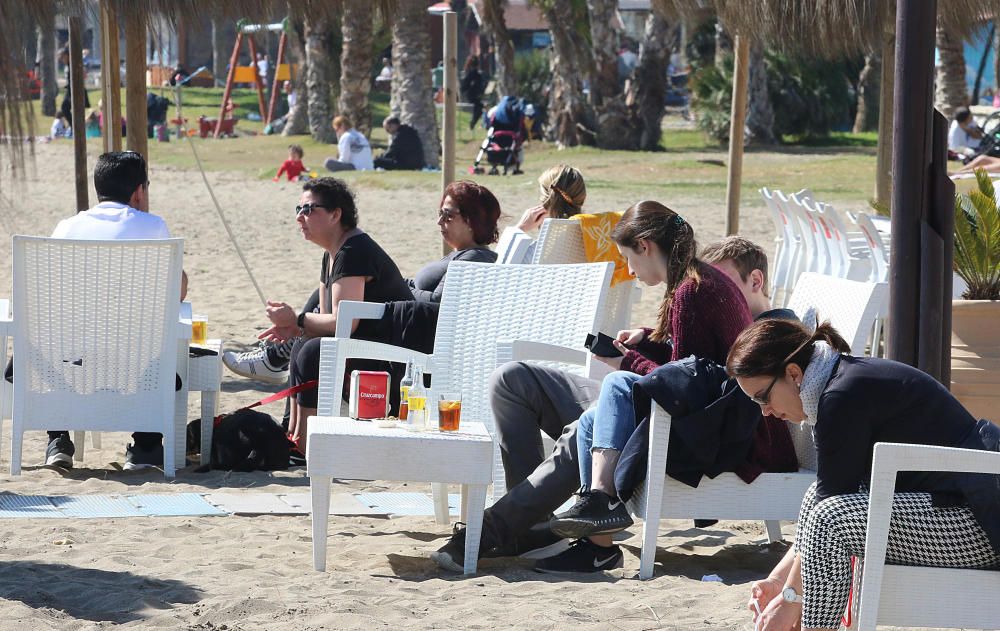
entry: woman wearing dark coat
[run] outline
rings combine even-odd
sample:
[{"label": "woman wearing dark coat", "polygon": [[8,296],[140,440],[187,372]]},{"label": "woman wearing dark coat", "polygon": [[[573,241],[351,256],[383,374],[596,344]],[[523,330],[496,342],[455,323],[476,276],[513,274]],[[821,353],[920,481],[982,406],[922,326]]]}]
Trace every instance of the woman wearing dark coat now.
[{"label": "woman wearing dark coat", "polygon": [[[802,499],[794,546],[766,579],[753,583],[751,608],[760,607],[760,631],[839,628],[851,586],[851,557],[864,555],[873,449],[878,441],[997,451],[1000,429],[988,421],[976,421],[943,385],[916,368],[890,360],[849,356],[849,346],[827,322],[811,333],[799,323],[783,320],[765,320],[753,325],[738,337],[727,358],[727,371],[764,413],[812,426],[817,452],[817,480]],[[986,568],[1000,566],[1000,476],[933,472],[901,472],[898,477],[893,502],[886,561],[894,564],[968,568]]]},{"label": "woman wearing dark coat", "polygon": [[485,80],[479,69],[479,62],[478,57],[473,55],[468,57],[464,68],[464,72],[460,87],[462,97],[464,101],[473,105],[473,110],[469,128],[472,131],[481,119],[483,108],[482,99],[485,87]]}]

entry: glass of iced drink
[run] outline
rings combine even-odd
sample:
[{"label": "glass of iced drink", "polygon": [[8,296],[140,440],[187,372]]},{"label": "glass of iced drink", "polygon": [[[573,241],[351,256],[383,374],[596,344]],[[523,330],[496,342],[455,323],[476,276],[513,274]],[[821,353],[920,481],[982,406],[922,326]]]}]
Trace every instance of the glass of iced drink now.
[{"label": "glass of iced drink", "polygon": [[459,429],[462,403],[461,393],[441,393],[438,402],[439,420],[439,431],[456,431]]}]

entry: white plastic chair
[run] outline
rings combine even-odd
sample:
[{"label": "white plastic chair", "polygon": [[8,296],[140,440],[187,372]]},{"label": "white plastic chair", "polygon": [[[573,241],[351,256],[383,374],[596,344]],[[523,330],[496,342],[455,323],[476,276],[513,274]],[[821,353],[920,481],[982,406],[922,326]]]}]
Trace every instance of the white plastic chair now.
[{"label": "white plastic chair", "polygon": [[[581,222],[571,219],[546,219],[541,227],[532,260],[532,264],[575,264],[588,262],[584,249]],[[599,325],[601,331],[613,337],[618,331],[630,328],[633,303],[642,296],[635,280],[628,280],[609,288],[605,304],[605,311],[602,315]]]},{"label": "white plastic chair", "polygon": [[801,225],[798,221],[788,216],[783,207],[775,197],[775,193],[763,186],[759,191],[770,212],[775,229],[775,240],[776,248],[770,272],[770,295],[772,307],[784,306],[789,291],[792,285],[789,281],[791,276],[799,265],[799,259],[803,256],[804,248]]},{"label": "white plastic chair", "polygon": [[13,424],[10,474],[20,474],[23,433],[32,430],[81,430],[161,432],[164,437],[164,472],[168,478],[174,476],[177,446],[175,406],[187,404],[175,392],[175,374],[185,375],[187,348],[191,333],[190,321],[181,321],[179,303],[183,247],[182,239],[113,241],[75,240],[17,236],[13,237],[13,318],[0,323],[0,336],[11,334],[14,344]]},{"label": "white plastic chair", "polygon": [[905,628],[926,627],[953,627],[1000,630],[1000,571],[885,565],[893,495],[898,472],[908,471],[1000,474],[1000,453],[934,446],[888,443],[878,443],[874,447],[866,541],[857,628],[863,631],[874,631],[879,623]]},{"label": "white plastic chair", "polygon": [[888,282],[889,256],[889,251],[887,243],[868,214],[859,212],[855,214],[855,220],[871,253],[872,265],[869,280],[873,282]]},{"label": "white plastic chair", "polygon": [[[764,521],[769,543],[782,539],[779,520],[795,521],[805,492],[815,479],[816,457],[811,431],[798,424],[788,423],[800,468],[796,473],[763,473],[749,486],[733,473],[724,473],[713,479],[704,478],[696,489],[665,475],[671,420],[666,411],[654,403],[650,423],[650,449],[646,481],[635,493],[628,503],[630,511],[644,519],[642,549],[640,563],[640,579],[652,578],[659,523],[660,519],[693,518]],[[822,319],[827,319],[851,345],[853,355],[862,355],[881,306],[888,293],[886,285],[863,283],[809,273],[801,276],[792,297],[791,308],[801,315],[813,307]]]},{"label": "white plastic chair", "polygon": [[[341,302],[338,308],[337,337],[322,340],[317,415],[340,416],[346,359],[364,358],[403,363],[412,360],[433,376],[429,400],[439,391],[463,392],[462,419],[483,422],[494,436],[494,423],[488,393],[489,378],[498,363],[498,341],[530,340],[559,348],[575,360],[584,356],[583,343],[587,334],[595,332],[605,304],[607,289],[613,266],[609,263],[566,265],[497,265],[456,261],[450,265],[439,313],[433,354],[428,355],[400,347],[343,337],[343,333],[349,332],[352,320],[360,315],[371,317],[385,308],[382,304]],[[498,444],[494,451],[493,497],[500,497],[506,489]],[[439,489],[435,489],[435,498],[443,497]],[[435,415],[437,406],[429,406]]]},{"label": "white plastic chair", "polygon": [[[824,245],[818,241],[818,229],[810,216],[801,205],[790,196],[786,196],[780,191],[775,190],[773,194],[773,199],[783,213],[792,223],[799,239],[799,251],[785,280],[781,303],[775,303],[775,306],[785,306],[800,275],[806,272],[820,272],[822,268],[821,259],[821,249]],[[800,198],[807,198],[801,192]]]}]

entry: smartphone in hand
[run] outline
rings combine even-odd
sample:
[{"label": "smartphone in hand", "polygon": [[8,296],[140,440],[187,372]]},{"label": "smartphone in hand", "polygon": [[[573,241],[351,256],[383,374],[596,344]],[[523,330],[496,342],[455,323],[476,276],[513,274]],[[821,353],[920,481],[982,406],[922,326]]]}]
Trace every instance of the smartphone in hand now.
[{"label": "smartphone in hand", "polygon": [[602,357],[607,357],[611,358],[620,357],[624,354],[613,344],[614,338],[600,332],[595,336],[589,333],[584,345],[592,354]]}]

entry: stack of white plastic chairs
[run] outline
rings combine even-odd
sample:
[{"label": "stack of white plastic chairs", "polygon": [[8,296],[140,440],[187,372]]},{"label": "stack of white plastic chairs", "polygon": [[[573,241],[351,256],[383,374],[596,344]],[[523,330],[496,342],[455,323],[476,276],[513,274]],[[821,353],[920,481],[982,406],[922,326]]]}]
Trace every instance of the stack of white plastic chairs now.
[{"label": "stack of white plastic chairs", "polygon": [[771,284],[771,299],[774,306],[787,306],[792,290],[801,273],[813,272],[851,280],[882,282],[888,280],[888,239],[877,229],[870,216],[864,213],[851,213],[815,199],[811,191],[803,190],[793,194],[762,188],[760,192],[770,212],[775,226],[777,250],[772,263]]}]

